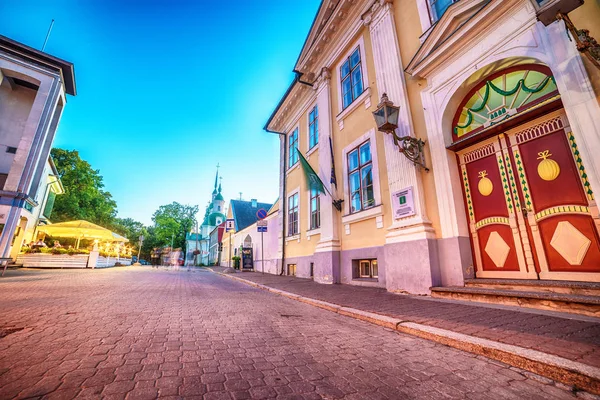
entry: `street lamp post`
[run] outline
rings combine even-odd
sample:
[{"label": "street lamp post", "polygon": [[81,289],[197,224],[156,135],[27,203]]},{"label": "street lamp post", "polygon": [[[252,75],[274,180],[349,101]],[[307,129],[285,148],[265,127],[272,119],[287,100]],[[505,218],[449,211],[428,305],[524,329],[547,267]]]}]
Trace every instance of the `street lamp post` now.
[{"label": "street lamp post", "polygon": [[133,265],[138,266],[140,266],[141,265],[140,261],[141,249],[144,239],[144,237],[145,236],[141,235],[139,237],[139,244],[137,260]]}]

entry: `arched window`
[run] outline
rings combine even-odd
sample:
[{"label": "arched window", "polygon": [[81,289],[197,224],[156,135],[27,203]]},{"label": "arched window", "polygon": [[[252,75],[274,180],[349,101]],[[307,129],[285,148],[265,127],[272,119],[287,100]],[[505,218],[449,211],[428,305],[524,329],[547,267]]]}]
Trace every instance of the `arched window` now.
[{"label": "arched window", "polygon": [[249,234],[245,237],[244,242],[244,247],[251,247],[252,245],[252,239],[250,235]]},{"label": "arched window", "polygon": [[560,97],[554,78],[549,68],[541,65],[532,64],[512,67],[498,72],[486,78],[472,89],[462,102],[453,121],[452,140],[456,142],[479,133],[495,125],[501,124],[517,115],[522,115],[556,100]]}]

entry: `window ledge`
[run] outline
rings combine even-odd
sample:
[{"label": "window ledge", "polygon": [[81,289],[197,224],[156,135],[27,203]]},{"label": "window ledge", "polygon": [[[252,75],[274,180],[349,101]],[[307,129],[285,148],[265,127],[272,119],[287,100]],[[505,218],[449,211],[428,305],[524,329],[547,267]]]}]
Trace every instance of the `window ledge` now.
[{"label": "window ledge", "polygon": [[365,220],[374,218],[383,214],[383,208],[381,204],[379,205],[353,214],[349,214],[342,217],[342,224],[347,224],[354,223]]},{"label": "window ledge", "polygon": [[365,108],[370,108],[371,104],[371,93],[370,86],[364,90],[362,94],[353,101],[349,106],[336,116],[336,119],[338,123],[340,130],[343,130],[344,124],[344,119],[351,113],[361,104],[365,103]]},{"label": "window ledge", "polygon": [[353,281],[368,282],[378,282],[378,278],[373,278],[362,277],[358,278],[354,278],[352,279]]},{"label": "window ledge", "polygon": [[317,142],[307,153],[306,153],[305,157],[308,161],[309,160],[310,155],[315,152],[318,148],[319,146]]},{"label": "window ledge", "polygon": [[308,238],[314,235],[321,234],[321,227],[306,231],[306,235]]},{"label": "window ledge", "polygon": [[298,168],[300,163],[298,162],[297,161],[294,165],[287,169],[286,174],[287,175],[292,172],[296,169]]},{"label": "window ledge", "polygon": [[296,234],[292,236],[287,236],[285,239],[286,242],[294,241],[295,240],[300,241],[300,234]]}]

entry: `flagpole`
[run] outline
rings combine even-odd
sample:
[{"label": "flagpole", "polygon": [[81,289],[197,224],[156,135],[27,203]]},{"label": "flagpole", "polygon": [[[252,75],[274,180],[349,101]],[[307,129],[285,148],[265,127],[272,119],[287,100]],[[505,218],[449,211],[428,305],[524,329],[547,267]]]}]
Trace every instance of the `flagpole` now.
[{"label": "flagpole", "polygon": [[[338,211],[341,211],[341,204],[344,200],[335,199],[331,192],[330,192],[316,172],[312,168],[308,162],[302,154],[297,148],[296,151],[300,158],[300,162],[305,173],[306,178],[310,181],[309,175],[315,177],[319,182],[321,188],[323,188],[332,199],[332,203]],[[312,191],[312,186],[309,182],[309,187]]]}]

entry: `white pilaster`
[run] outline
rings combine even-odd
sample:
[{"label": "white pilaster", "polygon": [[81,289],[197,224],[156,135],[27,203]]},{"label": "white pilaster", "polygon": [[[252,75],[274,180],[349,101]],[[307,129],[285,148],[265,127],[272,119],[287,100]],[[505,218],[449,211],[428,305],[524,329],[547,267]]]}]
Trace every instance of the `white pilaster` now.
[{"label": "white pilaster", "polygon": [[560,93],[562,102],[578,146],[592,189],[597,199],[600,192],[600,158],[596,154],[600,148],[600,106],[597,100],[588,75],[574,40],[569,37],[570,33],[566,29],[564,21],[559,20],[545,27],[546,35],[543,35],[544,45],[549,51],[553,62],[550,66]]},{"label": "white pilaster", "polygon": [[[319,165],[318,172],[321,179],[331,194],[337,199],[337,189],[335,185],[331,184],[331,175],[332,155],[330,147],[330,142],[332,127],[332,120],[330,90],[330,71],[324,67],[315,85],[315,89],[317,93],[317,105],[319,117]],[[321,228],[321,234],[315,252],[323,252],[340,251],[339,231],[338,227],[339,223],[338,211],[332,204],[332,199],[329,195],[321,194],[320,208]]]},{"label": "white pilaster", "polygon": [[[414,136],[414,132],[407,94],[392,8],[392,0],[377,0],[370,11],[363,16],[364,23],[369,27],[372,45],[378,92],[379,96],[386,92],[391,101],[400,107],[400,112],[398,132],[399,136]],[[384,143],[389,188],[391,194],[412,185],[416,215],[398,220],[394,220],[386,237],[386,242],[390,243],[434,237],[434,232],[426,213],[422,183],[419,169],[401,153],[395,144],[391,135],[385,134]]]}]

